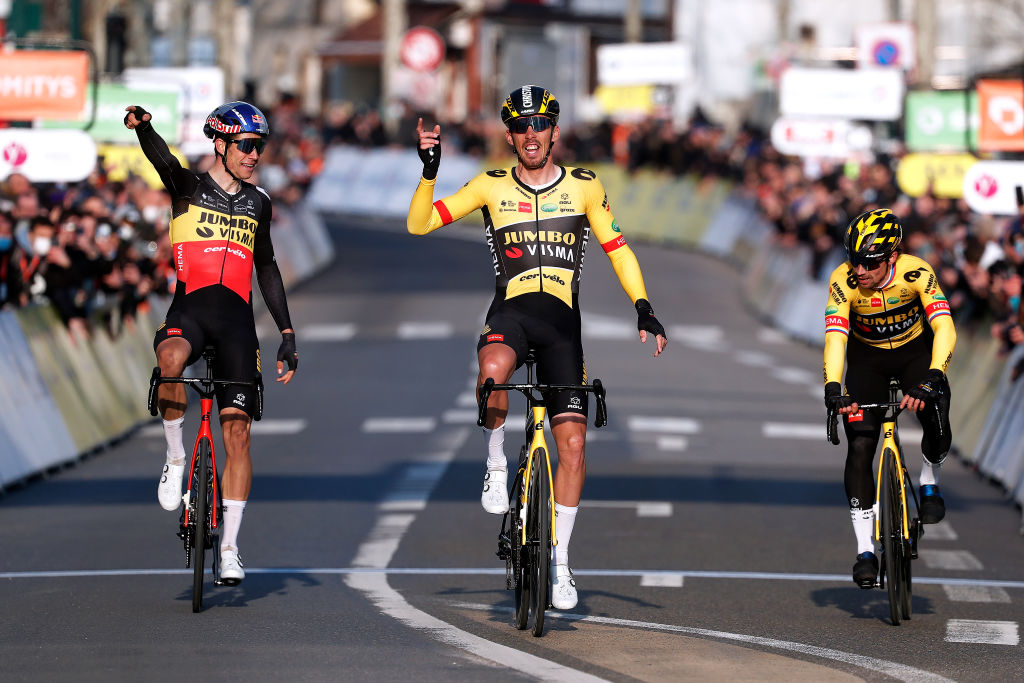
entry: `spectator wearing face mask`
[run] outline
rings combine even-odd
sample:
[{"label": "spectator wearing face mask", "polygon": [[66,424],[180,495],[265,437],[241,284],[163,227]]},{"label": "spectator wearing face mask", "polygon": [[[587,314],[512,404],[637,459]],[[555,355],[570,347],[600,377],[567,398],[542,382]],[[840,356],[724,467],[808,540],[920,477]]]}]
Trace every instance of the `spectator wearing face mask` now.
[{"label": "spectator wearing face mask", "polygon": [[25,299],[21,269],[21,250],[14,238],[13,231],[13,222],[9,214],[0,211],[0,308],[18,307],[24,304]]}]

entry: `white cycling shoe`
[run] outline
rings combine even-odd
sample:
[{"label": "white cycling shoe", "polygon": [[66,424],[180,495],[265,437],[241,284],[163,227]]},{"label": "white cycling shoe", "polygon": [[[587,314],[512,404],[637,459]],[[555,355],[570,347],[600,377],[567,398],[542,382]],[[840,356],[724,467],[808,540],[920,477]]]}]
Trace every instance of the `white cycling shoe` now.
[{"label": "white cycling shoe", "polygon": [[177,510],[182,503],[182,493],[181,489],[183,477],[184,464],[179,465],[167,464],[165,463],[158,487],[158,501],[162,508],[169,511]]},{"label": "white cycling shoe", "polygon": [[552,565],[552,590],[551,601],[553,608],[561,610],[573,609],[578,604],[578,598],[576,586],[572,573],[568,565]]},{"label": "white cycling shoe", "polygon": [[222,584],[230,586],[238,585],[245,577],[245,574],[242,562],[236,548],[227,547],[220,550],[220,580]]},{"label": "white cycling shoe", "polygon": [[490,514],[503,514],[508,511],[509,507],[507,484],[507,469],[488,469],[485,475],[481,497],[482,507]]}]

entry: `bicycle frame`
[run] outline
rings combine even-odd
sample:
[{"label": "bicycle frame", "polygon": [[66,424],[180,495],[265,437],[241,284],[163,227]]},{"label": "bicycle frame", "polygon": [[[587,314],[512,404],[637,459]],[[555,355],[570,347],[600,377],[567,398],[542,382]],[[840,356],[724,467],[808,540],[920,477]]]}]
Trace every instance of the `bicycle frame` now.
[{"label": "bicycle frame", "polygon": [[[220,497],[218,486],[218,480],[215,450],[211,423],[213,396],[201,396],[200,402],[201,406],[201,420],[192,455],[189,473],[189,487],[185,493],[185,500],[191,500],[191,489],[200,446],[203,438],[208,438],[210,446],[210,464],[211,472],[215,473],[212,478],[213,494],[213,504],[211,510],[211,530],[216,530],[219,524],[218,519],[218,512]],[[184,523],[186,527],[189,526],[191,509],[186,503]]]},{"label": "bicycle frame", "polygon": [[882,441],[876,479],[876,498],[873,506],[875,517],[875,538],[881,538],[881,521],[879,512],[884,476],[884,469],[887,449],[894,459],[895,468],[898,475],[901,501],[903,538],[910,539],[910,527],[908,513],[908,497],[906,487],[906,473],[902,459],[902,452],[899,445],[896,427],[896,417],[901,411],[895,408],[893,416],[884,420],[882,426],[883,441]]},{"label": "bicycle frame", "polygon": [[[521,519],[523,523],[521,545],[527,544],[525,518],[530,492],[530,478],[526,473],[532,472],[533,460],[537,453],[539,448],[544,448],[544,464],[549,485],[549,493],[550,509],[554,511],[554,492],[550,453],[546,443],[544,426],[546,415],[546,406],[542,404],[533,406],[531,401],[528,408],[532,416],[532,422],[528,422],[527,429],[533,432],[525,464],[521,499]],[[551,543],[553,547],[558,545],[555,531],[554,514],[551,514]]]}]

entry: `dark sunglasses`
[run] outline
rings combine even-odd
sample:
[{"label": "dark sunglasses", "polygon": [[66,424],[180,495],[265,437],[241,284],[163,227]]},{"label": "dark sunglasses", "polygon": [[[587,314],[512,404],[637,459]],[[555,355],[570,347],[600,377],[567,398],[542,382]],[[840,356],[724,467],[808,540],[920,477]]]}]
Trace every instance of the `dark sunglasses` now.
[{"label": "dark sunglasses", "polygon": [[866,271],[875,271],[887,263],[889,259],[874,259],[870,260],[858,259],[851,262],[854,267],[863,266]]},{"label": "dark sunglasses", "polygon": [[243,139],[235,139],[227,140],[228,144],[233,144],[237,145],[239,151],[244,154],[250,154],[254,149],[261,155],[266,141],[262,138],[245,138]]},{"label": "dark sunglasses", "polygon": [[527,132],[528,128],[532,126],[535,132],[540,132],[554,125],[552,119],[546,116],[537,115],[515,118],[509,122],[508,127],[511,132],[519,134],[523,134]]}]

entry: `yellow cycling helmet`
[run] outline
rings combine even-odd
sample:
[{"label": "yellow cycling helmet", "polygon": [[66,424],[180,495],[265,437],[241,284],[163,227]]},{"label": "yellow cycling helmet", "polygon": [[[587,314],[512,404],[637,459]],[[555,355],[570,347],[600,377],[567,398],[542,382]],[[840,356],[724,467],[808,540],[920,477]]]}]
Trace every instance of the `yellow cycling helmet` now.
[{"label": "yellow cycling helmet", "polygon": [[862,265],[869,269],[886,259],[899,248],[902,238],[902,229],[899,219],[888,209],[874,209],[863,213],[853,219],[847,227],[844,243],[849,262],[854,266]]}]

